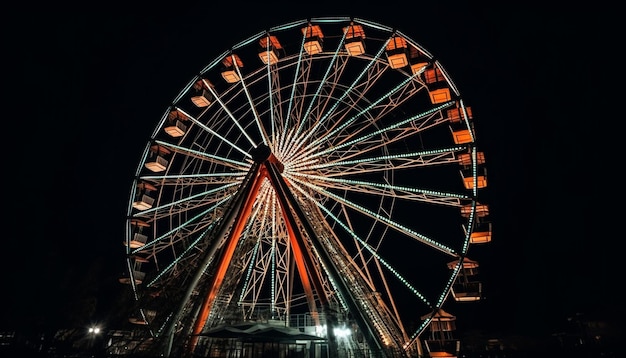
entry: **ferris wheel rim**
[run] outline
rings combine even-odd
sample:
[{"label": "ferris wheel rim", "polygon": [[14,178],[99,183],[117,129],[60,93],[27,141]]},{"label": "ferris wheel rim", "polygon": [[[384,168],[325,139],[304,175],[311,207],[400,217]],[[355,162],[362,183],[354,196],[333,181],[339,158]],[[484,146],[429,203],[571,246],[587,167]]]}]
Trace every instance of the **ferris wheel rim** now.
[{"label": "ferris wheel rim", "polygon": [[[275,27],[252,36],[219,55],[185,86],[162,116],[144,150],[133,181],[127,214],[126,240],[128,279],[139,303],[144,286],[167,286],[169,278],[178,275],[194,276],[192,271],[179,268],[181,262],[193,263],[198,271],[211,261],[207,255],[202,261],[196,251],[219,250],[223,247],[198,244],[224,221],[221,216],[230,211],[228,203],[236,198],[252,168],[264,166],[279,173],[284,186],[290,188],[291,202],[271,191],[276,179],[267,174],[265,183],[259,183],[255,193],[268,202],[264,208],[260,203],[247,213],[261,221],[276,218],[259,213],[290,205],[297,208],[301,216],[297,224],[306,227],[306,217],[314,216],[319,227],[311,229],[324,243],[309,248],[318,255],[341,256],[345,267],[354,268],[352,282],[364,285],[359,290],[345,294],[356,296],[378,292],[370,286],[387,286],[386,279],[371,279],[370,264],[385,269],[424,302],[424,307],[434,312],[443,306],[468,250],[477,212],[479,162],[471,118],[458,90],[438,60],[416,42],[395,29],[362,19],[340,17],[307,19]],[[460,258],[453,270],[446,267],[436,295],[422,294],[400,274],[386,248],[391,235],[415,242],[440,256],[438,264]],[[420,232],[413,222],[404,218],[399,202],[410,202],[409,208],[432,206],[445,213],[470,206],[467,218],[455,222],[463,232],[448,243]],[[274,53],[277,62],[271,64],[269,48],[273,37],[289,31],[301,32],[304,43],[308,26],[337,25],[344,30],[336,47],[327,50],[322,36],[315,37],[324,44],[318,53],[307,54],[304,46],[296,53]],[[403,174],[422,170],[434,175],[442,167],[446,173],[461,171],[459,153],[467,157],[472,180],[463,182],[466,190],[453,190],[425,180],[423,184],[435,185],[432,189],[412,184],[401,178]],[[345,49],[346,29],[354,25],[388,36],[380,39],[363,37],[379,45],[375,53],[348,54]],[[458,144],[452,139],[437,146],[405,145],[409,140],[420,141],[433,132],[437,138],[450,131],[448,109],[458,111],[466,140]],[[388,44],[398,39],[422,56],[427,65],[415,70],[409,64],[391,69]],[[431,68],[437,70],[448,89],[446,100],[428,104],[422,97],[433,100],[423,74]],[[246,73],[238,55],[264,39],[266,59],[256,58],[266,64]],[[316,267],[335,271],[335,277],[322,284],[329,297],[341,278],[342,266],[330,258]],[[416,339],[426,328],[427,320],[412,334],[407,333],[398,315],[392,322],[398,325],[405,344]],[[398,115],[397,108],[409,112],[405,102],[419,96],[417,103],[428,105],[420,111]],[[199,101],[213,102],[204,107],[194,107],[189,100],[192,94],[200,95]],[[155,194],[150,205],[137,209],[146,194]],[[272,231],[276,235],[289,236],[283,222]],[[266,233],[251,223],[249,229],[260,240]],[[358,220],[367,221],[368,229],[359,231],[353,224]],[[137,241],[137,234],[147,225],[152,233]],[[387,314],[391,317],[396,308],[392,297]],[[140,270],[148,261],[153,275]],[[344,245],[345,237],[350,238],[352,250]],[[361,64],[357,71],[351,71],[354,62]],[[290,80],[277,85],[277,77]],[[268,93],[257,90],[265,84]],[[314,76],[313,65],[321,65]],[[183,120],[186,128],[177,127]],[[399,153],[403,144],[408,150]]]}]

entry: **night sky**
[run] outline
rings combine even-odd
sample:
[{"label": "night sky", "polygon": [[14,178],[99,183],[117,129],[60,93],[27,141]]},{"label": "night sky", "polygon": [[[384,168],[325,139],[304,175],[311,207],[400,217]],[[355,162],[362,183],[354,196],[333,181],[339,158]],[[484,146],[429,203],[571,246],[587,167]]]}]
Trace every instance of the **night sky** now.
[{"label": "night sky", "polygon": [[616,174],[624,162],[624,151],[617,149],[624,119],[617,52],[619,23],[611,19],[613,11],[584,8],[545,12],[534,6],[516,7],[506,4],[484,7],[415,4],[416,9],[394,8],[390,3],[366,9],[351,5],[285,7],[266,3],[254,5],[177,5],[172,7],[134,9],[109,7],[80,12],[75,9],[28,9],[14,13],[18,28],[3,26],[4,51],[5,97],[3,168],[2,299],[0,329],[43,329],[79,326],[98,321],[113,325],[120,310],[115,304],[128,288],[117,281],[124,269],[124,224],[132,180],[146,142],[170,102],[205,65],[229,47],[267,28],[297,20],[323,16],[353,16],[398,28],[436,56],[451,75],[466,102],[473,108],[479,145],[487,159],[489,186],[486,194],[493,224],[493,241],[485,249],[480,266],[487,297],[472,308],[450,307],[464,326],[504,334],[543,334],[556,331],[576,311],[613,320],[624,318],[624,306],[616,291],[623,283],[623,175]]}]

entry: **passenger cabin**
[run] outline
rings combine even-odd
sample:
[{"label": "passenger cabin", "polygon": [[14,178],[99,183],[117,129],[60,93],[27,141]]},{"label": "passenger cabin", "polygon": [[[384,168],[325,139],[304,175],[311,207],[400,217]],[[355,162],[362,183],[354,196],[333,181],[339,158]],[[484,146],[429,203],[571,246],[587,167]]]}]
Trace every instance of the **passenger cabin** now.
[{"label": "passenger cabin", "polygon": [[187,126],[185,123],[190,119],[179,110],[174,109],[169,112],[166,125],[164,127],[164,131],[170,136],[175,138],[183,136],[187,130]]},{"label": "passenger cabin", "polygon": [[136,285],[142,284],[146,276],[146,272],[141,270],[142,264],[148,263],[150,261],[145,258],[137,255],[132,255],[129,259],[132,265],[132,273],[129,273],[123,276],[119,279],[119,282],[125,284],[130,284],[134,281]]},{"label": "passenger cabin", "polygon": [[[475,214],[477,218],[483,218],[489,215],[489,210],[488,205],[479,203],[475,203]],[[469,218],[470,214],[471,214],[473,205],[470,203],[471,204],[466,204],[461,207],[461,215],[466,218]]]},{"label": "passenger cabin", "polygon": [[130,323],[138,325],[147,325],[156,317],[157,311],[155,310],[145,310],[145,311],[136,313],[135,315],[130,317],[129,320]]},{"label": "passenger cabin", "polygon": [[472,114],[471,107],[465,107],[457,104],[457,107],[446,110],[447,117],[450,123],[450,127],[453,137],[455,144],[464,144],[473,142],[473,134],[471,131],[472,127],[471,126]]},{"label": "passenger cabin", "polygon": [[136,285],[142,284],[145,279],[146,273],[144,272],[135,270],[134,272],[133,270],[132,279],[129,274],[129,276],[124,276],[119,279],[119,282],[125,284],[130,284],[133,280]]},{"label": "passenger cabin", "polygon": [[487,186],[487,174],[485,166],[484,168],[485,158],[483,152],[476,152],[476,158],[475,165],[473,165],[472,153],[469,151],[466,153],[462,153],[457,156],[461,168],[460,172],[463,179],[463,184],[466,189],[471,190],[475,188],[480,189]]},{"label": "passenger cabin", "polygon": [[224,80],[228,83],[235,83],[241,80],[238,69],[243,67],[243,62],[237,54],[231,54],[221,61],[225,68],[221,73]]},{"label": "passenger cabin", "polygon": [[347,52],[350,56],[357,56],[363,54],[365,51],[365,45],[363,40],[365,39],[365,35],[362,25],[357,25],[352,24],[348,26],[343,28],[345,35],[345,43],[344,45]]},{"label": "passenger cabin", "polygon": [[[467,151],[469,152],[457,154],[457,157],[459,161],[459,164],[463,167],[468,168],[472,166],[472,155],[471,151]],[[476,153],[476,165],[480,166],[481,165],[485,163],[485,159],[484,152],[480,151]]]},{"label": "passenger cabin", "polygon": [[433,65],[425,69],[424,74],[424,80],[428,89],[430,96],[431,102],[434,104],[444,103],[452,99],[451,92],[446,79],[441,70],[437,64],[433,64]]},{"label": "passenger cabin", "polygon": [[[473,229],[470,235],[470,244],[479,244],[491,242],[492,229],[491,224],[488,220],[489,213],[489,209],[487,205],[478,202],[474,204],[470,203],[461,206],[461,216],[468,219],[474,209],[474,214],[473,223],[474,221]],[[467,228],[463,227],[466,234],[467,232]],[[476,207],[473,209],[473,204]]]},{"label": "passenger cabin", "polygon": [[[456,329],[456,317],[452,315],[440,308],[435,313],[430,322],[428,335],[424,340],[424,342],[427,352],[430,357],[439,357],[456,358],[460,351],[460,341],[454,337],[454,332]],[[431,317],[432,313],[421,317],[422,321],[426,320]]]},{"label": "passenger cabin", "polygon": [[403,37],[395,36],[391,37],[386,47],[386,54],[388,61],[390,67],[394,69],[398,69],[409,65],[407,43]]},{"label": "passenger cabin", "polygon": [[313,25],[309,24],[308,26],[301,29],[302,32],[305,38],[304,45],[304,49],[308,55],[314,55],[322,52],[323,48],[323,40],[324,36],[321,29],[318,25]]},{"label": "passenger cabin", "polygon": [[471,190],[475,188],[479,189],[483,188],[487,186],[487,179],[486,168],[480,167],[475,169],[475,172],[473,168],[462,169],[461,174],[463,178],[464,187],[469,190]]},{"label": "passenger cabin", "polygon": [[132,206],[136,209],[141,211],[149,209],[153,206],[155,199],[149,195],[152,192],[158,190],[155,186],[147,182],[141,182],[137,184],[135,196]]},{"label": "passenger cabin", "polygon": [[477,301],[482,298],[482,283],[478,279],[478,269],[479,265],[477,261],[474,261],[464,257],[461,264],[460,259],[449,262],[447,265],[449,269],[454,270],[460,264],[461,267],[451,290],[454,299],[460,302]]},{"label": "passenger cabin", "polygon": [[213,87],[211,83],[205,80],[199,80],[194,84],[193,88],[194,90],[194,94],[191,98],[192,103],[198,107],[202,108],[207,107],[211,104],[214,98],[212,94],[208,88],[208,86]]},{"label": "passenger cabin", "polygon": [[410,57],[409,61],[412,73],[414,75],[421,73],[426,67],[430,65],[430,59],[423,53],[418,49],[410,45],[409,50],[409,57]]},{"label": "passenger cabin", "polygon": [[491,222],[483,221],[481,220],[476,223],[470,236],[470,244],[480,244],[487,243],[491,241],[492,231],[492,226]]},{"label": "passenger cabin", "polygon": [[132,232],[132,238],[127,244],[129,248],[134,249],[139,248],[145,245],[147,241],[148,236],[143,233],[144,229],[146,229],[151,226],[144,221],[134,218],[130,220],[130,223]]},{"label": "passenger cabin", "polygon": [[282,50],[282,47],[276,36],[269,35],[269,36],[261,38],[259,41],[259,45],[260,51],[258,55],[262,62],[265,64],[273,65],[278,62],[279,55],[279,51]]},{"label": "passenger cabin", "polygon": [[153,172],[160,172],[164,171],[167,167],[169,163],[168,159],[165,158],[170,155],[171,151],[170,150],[162,146],[155,144],[150,147],[149,157],[145,164],[145,167]]}]

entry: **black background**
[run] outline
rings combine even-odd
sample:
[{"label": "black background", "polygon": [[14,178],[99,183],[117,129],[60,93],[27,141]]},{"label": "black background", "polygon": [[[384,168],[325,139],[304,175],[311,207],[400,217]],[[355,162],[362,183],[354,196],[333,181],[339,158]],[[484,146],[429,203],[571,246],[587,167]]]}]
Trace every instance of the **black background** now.
[{"label": "black background", "polygon": [[143,149],[159,119],[175,96],[208,62],[237,42],[270,27],[302,19],[326,16],[359,17],[399,29],[434,54],[451,75],[474,114],[479,144],[487,157],[489,185],[487,193],[494,233],[480,266],[488,297],[471,308],[451,307],[461,326],[502,334],[544,335],[558,330],[576,312],[613,321],[624,318],[624,306],[618,294],[623,283],[623,189],[621,169],[625,158],[620,135],[624,134],[620,50],[623,45],[616,9],[594,6],[548,10],[534,3],[489,5],[413,3],[399,7],[391,3],[308,3],[304,4],[179,2],[173,5],[139,7],[94,3],[84,8],[55,5],[33,5],[9,12],[12,21],[3,24],[5,114],[3,122],[3,199],[1,260],[3,301],[0,314],[0,328],[47,329],[86,325],[96,321],[115,326],[120,309],[116,304],[126,288],[117,281],[124,269],[123,231],[132,180]]}]

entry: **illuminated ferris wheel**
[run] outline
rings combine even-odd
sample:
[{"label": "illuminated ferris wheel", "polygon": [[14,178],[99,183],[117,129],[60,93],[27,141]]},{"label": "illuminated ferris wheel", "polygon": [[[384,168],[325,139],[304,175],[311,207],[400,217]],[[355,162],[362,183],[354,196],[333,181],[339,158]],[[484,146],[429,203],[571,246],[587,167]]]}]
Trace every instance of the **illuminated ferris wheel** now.
[{"label": "illuminated ferris wheel", "polygon": [[[145,327],[150,343],[169,356],[177,351],[196,352],[206,348],[210,333],[223,326],[252,322],[276,322],[325,339],[328,347],[345,347],[382,356],[420,356],[427,326],[450,295],[460,301],[480,300],[480,284],[470,278],[478,264],[466,257],[470,245],[491,241],[487,206],[479,201],[479,190],[487,185],[483,153],[477,149],[471,108],[465,104],[451,78],[435,57],[405,34],[381,24],[354,18],[317,18],[293,22],[254,34],[216,57],[187,84],[160,118],[140,159],[130,192],[125,237],[128,271],[121,281],[130,285],[137,305],[131,321]],[[347,343],[340,340],[333,329],[350,328],[353,336]]]}]

